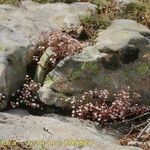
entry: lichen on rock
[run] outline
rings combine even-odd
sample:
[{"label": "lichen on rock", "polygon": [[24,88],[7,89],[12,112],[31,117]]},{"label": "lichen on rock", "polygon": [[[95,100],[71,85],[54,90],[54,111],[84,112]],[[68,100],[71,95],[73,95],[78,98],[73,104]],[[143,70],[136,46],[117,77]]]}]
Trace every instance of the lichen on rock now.
[{"label": "lichen on rock", "polygon": [[[145,86],[145,84],[148,84],[149,76],[149,59],[143,60],[143,57],[148,53],[150,49],[149,45],[150,43],[150,39],[145,35],[150,33],[150,30],[144,26],[132,20],[117,20],[112,23],[112,25],[105,30],[100,32],[96,41],[97,41],[95,45],[87,47],[80,53],[62,60],[48,75],[54,79],[52,84],[46,87],[48,88],[61,93],[66,92],[63,88],[59,88],[59,86],[66,85],[66,88],[73,87],[73,91],[71,91],[71,95],[75,95],[94,88],[104,89],[107,88],[113,90],[124,87],[129,86],[134,90],[142,94],[143,98],[143,102],[150,96],[148,91],[150,90],[149,85]],[[44,102],[50,104],[50,96],[48,102]],[[62,84],[58,81],[63,80]],[[146,34],[140,34],[144,32]]]}]

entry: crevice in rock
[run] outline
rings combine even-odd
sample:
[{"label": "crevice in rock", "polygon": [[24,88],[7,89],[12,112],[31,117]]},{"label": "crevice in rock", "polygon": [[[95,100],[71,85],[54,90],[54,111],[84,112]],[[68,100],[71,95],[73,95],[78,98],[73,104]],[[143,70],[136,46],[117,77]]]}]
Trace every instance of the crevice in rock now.
[{"label": "crevice in rock", "polygon": [[35,78],[34,77],[36,70],[37,63],[34,61],[33,61],[30,63],[29,64],[27,67],[27,74],[31,76],[31,78]]},{"label": "crevice in rock", "polygon": [[137,47],[135,47],[130,45],[130,46],[125,47],[120,51],[122,52],[118,53],[118,55],[120,59],[123,64],[127,64],[131,62],[133,62],[138,59],[139,53],[140,53],[140,49]]},{"label": "crevice in rock", "polygon": [[56,89],[53,87],[51,87],[51,89],[54,93],[61,94],[67,97],[69,96],[73,96],[73,93],[67,93],[69,92],[64,93],[60,92]]},{"label": "crevice in rock", "polygon": [[113,51],[108,51],[108,53],[105,49],[105,53],[109,54],[108,55],[108,56],[102,59],[101,61],[105,69],[115,70],[122,66],[122,65],[131,63],[132,62],[136,61],[139,57],[140,50],[139,48],[135,46],[130,45],[128,46],[122,48],[122,49],[115,52]]},{"label": "crevice in rock", "polygon": [[150,33],[146,32],[141,32],[140,34],[149,39],[150,39]]},{"label": "crevice in rock", "polygon": [[53,113],[58,114],[62,116],[71,116],[71,114],[72,110],[68,108],[64,107],[63,108],[55,106],[56,105],[53,105],[49,106],[49,109],[47,109],[46,113],[51,113],[49,112]]},{"label": "crevice in rock", "polygon": [[94,43],[93,42],[91,38],[88,33],[89,32],[85,30],[87,29],[81,25],[79,28],[67,29],[63,30],[63,32],[68,34],[73,38],[74,38],[79,41],[83,43],[86,42]]},{"label": "crevice in rock", "polygon": [[[138,38],[132,39],[128,42],[128,46],[136,47],[141,48],[145,48],[145,46],[147,46],[150,42],[148,38],[146,38],[142,37],[144,38],[140,38],[136,39]],[[146,34],[145,33],[145,35],[146,35]]]},{"label": "crevice in rock", "polygon": [[110,54],[106,57],[104,58],[102,58],[101,62],[103,65],[105,69],[114,70],[118,69],[121,65],[119,64],[117,56],[118,55]]}]

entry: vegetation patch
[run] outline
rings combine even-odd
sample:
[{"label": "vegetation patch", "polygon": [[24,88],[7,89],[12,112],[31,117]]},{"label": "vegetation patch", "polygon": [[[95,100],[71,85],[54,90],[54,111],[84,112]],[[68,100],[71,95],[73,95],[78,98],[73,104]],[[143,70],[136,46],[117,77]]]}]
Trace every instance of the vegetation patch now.
[{"label": "vegetation patch", "polygon": [[[33,63],[34,67],[33,71],[38,65],[42,65],[40,63],[41,57],[45,52],[48,48],[51,48],[53,52],[53,55],[49,58],[46,70],[49,70],[45,73],[47,73],[53,69],[61,60],[68,56],[75,55],[73,54],[80,53],[82,50],[82,44],[78,41],[67,34],[59,31],[54,31],[50,32],[42,32],[39,36],[35,41],[33,45],[32,50],[34,54],[33,57]],[[25,82],[21,88],[14,93],[12,93],[11,99],[9,103],[10,108],[14,108],[18,107],[25,108],[33,113],[38,112],[38,111],[42,113],[47,106],[41,102],[37,96],[37,91],[40,89],[41,85],[40,83],[37,83],[37,81],[33,80],[34,75],[30,74],[26,76],[25,81]],[[45,83],[53,83],[53,78],[49,76],[46,79]],[[73,79],[79,77],[78,72],[73,73]],[[0,96],[0,104],[2,100]]]},{"label": "vegetation patch", "polygon": [[[114,19],[131,19],[136,21],[142,24],[147,25],[150,29],[150,1],[148,0],[140,0],[136,2],[132,2],[127,4],[121,5],[120,5],[113,0],[81,0],[81,2],[90,2],[97,5],[98,6],[97,13],[90,16],[88,16],[81,18],[81,24],[84,28],[84,30],[88,37],[89,41],[95,42],[93,41],[96,39],[98,30],[101,29],[106,29]],[[77,2],[77,0],[33,0],[34,2],[43,3],[52,3],[59,2],[70,3]],[[11,4],[16,5],[20,4],[20,0],[0,0],[0,4]]]},{"label": "vegetation patch", "polygon": [[82,71],[81,70],[77,70],[72,73],[70,78],[68,78],[72,81],[73,81],[80,78],[82,75]]},{"label": "vegetation patch", "polygon": [[93,73],[96,74],[99,72],[100,68],[98,65],[98,64],[91,62],[88,62],[84,63],[81,69],[84,71],[88,70]]},{"label": "vegetation patch", "polygon": [[111,21],[115,20],[116,19],[131,19],[136,21],[140,23],[149,27],[150,29],[150,1],[148,0],[143,0],[138,2],[134,2],[124,5],[120,5],[116,3],[113,1],[108,1],[104,3],[100,0],[96,0],[98,1],[92,1],[93,3],[98,5],[97,14],[95,14],[81,18],[81,23],[83,26],[89,37],[90,38],[93,40],[95,40],[97,33],[98,29],[105,29],[110,25]]},{"label": "vegetation patch", "polygon": [[150,66],[146,63],[142,63],[141,65],[136,68],[137,72],[141,74],[141,75],[145,75],[149,73],[150,73]]},{"label": "vegetation patch", "polygon": [[142,0],[138,2],[135,2],[134,4],[134,2],[127,4],[123,9],[121,16],[124,19],[131,19],[136,21],[142,24],[147,25],[150,29],[150,1],[148,0]]},{"label": "vegetation patch", "polygon": [[[139,106],[138,103],[137,103],[140,97],[140,93],[132,92],[130,88],[126,88],[124,89],[118,90],[115,94],[114,92],[112,97],[108,90],[97,90],[99,89],[92,90],[85,92],[80,96],[75,96],[71,98],[72,117],[76,117],[82,119],[86,119],[98,122],[98,123],[103,124],[113,122],[123,121],[123,122],[127,119],[137,116],[150,111],[150,107],[148,106]],[[111,102],[109,101],[109,97],[113,101]]]},{"label": "vegetation patch", "polygon": [[7,50],[6,46],[0,43],[0,52],[5,51]]},{"label": "vegetation patch", "polygon": [[19,5],[21,1],[19,0],[0,0],[0,4],[8,4],[15,5],[15,6]]},{"label": "vegetation patch", "polygon": [[47,76],[44,82],[46,84],[52,85],[50,84],[54,83],[53,77],[52,77],[48,75]]},{"label": "vegetation patch", "polygon": [[52,3],[59,2],[68,3],[72,3],[76,1],[77,0],[33,0],[33,1],[41,3]]}]

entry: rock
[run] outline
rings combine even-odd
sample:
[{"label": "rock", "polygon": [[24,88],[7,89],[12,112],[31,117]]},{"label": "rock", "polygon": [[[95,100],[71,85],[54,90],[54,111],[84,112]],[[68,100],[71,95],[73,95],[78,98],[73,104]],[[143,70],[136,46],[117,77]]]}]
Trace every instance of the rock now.
[{"label": "rock", "polygon": [[7,50],[7,49],[5,45],[1,44],[0,45],[0,52],[8,51]]},{"label": "rock", "polygon": [[116,0],[117,3],[126,4],[133,3],[134,2],[138,2],[138,0]]},{"label": "rock", "polygon": [[51,56],[52,54],[53,56],[53,50],[49,47],[50,48],[46,49],[45,53],[41,56],[40,61],[39,60],[38,65],[35,73],[34,80],[35,81],[39,83],[43,83],[47,74],[48,67],[48,63]]},{"label": "rock", "polygon": [[1,69],[0,76],[0,93],[6,96],[6,101],[0,105],[0,110],[7,107],[6,105],[12,93],[19,89],[23,82],[24,82],[24,78],[27,73],[27,65],[31,62],[32,58],[32,52],[29,47],[32,45],[31,41],[36,37],[43,31],[50,31],[55,29],[58,30],[64,28],[70,28],[80,25],[80,17],[96,12],[96,6],[92,4],[88,3],[78,3],[66,4],[62,3],[50,4],[42,4],[36,3],[29,1],[23,1],[21,6],[17,7],[8,5],[0,5],[0,71]]},{"label": "rock", "polygon": [[[25,10],[26,10],[24,15],[26,15],[23,17],[28,17],[29,14],[33,14],[28,18],[30,19],[27,23],[33,26],[37,26],[41,32],[41,30],[45,30],[46,31],[50,29],[48,28],[57,29],[69,28],[78,27],[80,24],[80,17],[87,16],[85,15],[89,15],[92,13],[96,13],[96,10],[97,6],[93,4],[87,3],[82,3],[78,2],[70,4],[62,3],[43,4],[43,5],[32,2],[23,2],[22,5]],[[25,27],[25,29],[29,29],[25,26],[21,26],[24,27]],[[28,30],[32,30],[33,29],[29,26],[30,29]],[[32,20],[34,20],[34,22],[31,23]],[[42,20],[42,24],[41,26],[41,22]],[[22,11],[22,10],[23,9],[19,10]]]},{"label": "rock", "polygon": [[141,143],[143,142],[135,141],[131,141],[127,143],[129,144],[127,145],[132,146],[138,147],[143,144]]},{"label": "rock", "polygon": [[[13,32],[12,30],[12,36],[13,34],[17,36],[18,36],[18,40],[15,44],[15,39],[11,39],[11,34],[8,39],[7,37],[7,41],[4,39],[2,38],[7,34],[3,29],[3,31],[2,35],[0,30],[0,40],[4,40],[6,42],[5,46],[7,44],[7,51],[0,52],[0,93],[1,93],[6,96],[6,100],[2,102],[2,103],[0,106],[0,110],[6,108],[8,100],[10,97],[10,95],[18,89],[19,89],[22,84],[23,84],[24,78],[27,72],[26,66],[27,67],[29,61],[28,57],[29,51],[27,50],[28,48],[28,44],[26,40],[20,38],[24,36],[22,35],[19,37],[17,34],[17,32]],[[24,44],[22,43],[20,42],[24,42]],[[10,43],[7,43],[8,41]],[[23,45],[20,45],[21,44]]]},{"label": "rock", "polygon": [[135,21],[131,20],[119,19],[120,20],[115,20],[111,25],[111,26],[107,28],[107,30],[102,31],[104,32],[100,32],[99,31],[96,45],[99,49],[103,49],[104,47],[109,48],[115,51],[123,47],[131,45],[136,46],[144,46],[149,44],[149,38],[150,30],[145,26],[140,24]]},{"label": "rock", "polygon": [[30,115],[22,110],[13,110],[8,112],[2,113],[0,113],[1,118],[0,121],[0,127],[4,129],[0,131],[0,139],[1,143],[5,141],[11,140],[15,140],[18,142],[25,142],[33,148],[33,150],[45,149],[50,150],[54,149],[56,150],[60,150],[65,149],[72,150],[76,149],[77,150],[103,150],[101,149],[110,150],[114,149],[117,150],[140,150],[140,148],[136,148],[127,146],[121,146],[116,143],[116,139],[110,135],[114,133],[109,133],[104,130],[102,130],[98,131],[95,126],[91,122],[83,121],[73,118],[65,117],[58,116],[53,114],[39,117],[40,116],[34,116]]},{"label": "rock", "polygon": [[[77,95],[85,91],[91,90],[95,88],[102,89],[106,88],[111,91],[115,91],[116,89],[125,87],[130,86],[132,90],[140,93],[142,98],[141,99],[142,104],[146,104],[150,105],[150,92],[150,84],[148,84],[150,79],[150,63],[149,59],[150,47],[150,30],[144,26],[132,20],[115,20],[110,27],[105,30],[98,33],[98,37],[95,45],[85,48],[82,53],[69,57],[63,60],[48,74],[43,87],[38,91],[40,99],[45,103],[49,105],[54,104],[53,98],[54,92],[55,94],[55,105],[60,106],[60,93],[63,99],[64,96],[70,97],[69,96]],[[62,108],[66,103],[66,108],[69,104],[64,101],[62,102]],[[57,94],[59,98],[56,98]]]}]

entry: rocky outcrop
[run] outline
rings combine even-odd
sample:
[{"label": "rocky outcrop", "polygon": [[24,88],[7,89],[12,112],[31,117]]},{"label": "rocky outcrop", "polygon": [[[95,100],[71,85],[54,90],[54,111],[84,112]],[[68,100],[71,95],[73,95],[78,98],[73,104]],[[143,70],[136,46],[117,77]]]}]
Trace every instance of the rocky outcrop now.
[{"label": "rocky outcrop", "polygon": [[[0,148],[2,145],[4,140],[6,145],[7,143],[6,141],[12,140],[16,140],[18,142],[26,142],[26,144],[31,146],[33,150],[38,150],[42,149],[53,150],[51,149],[60,150],[64,149],[71,150],[88,150],[86,149],[93,150],[113,150],[111,149],[120,150],[140,150],[140,148],[136,148],[127,146],[121,146],[116,143],[116,139],[114,138],[109,134],[105,130],[97,131],[96,127],[91,122],[83,121],[74,118],[60,117],[54,114],[42,116],[41,117],[37,116],[32,116],[25,112],[21,110],[16,110],[12,111],[3,113],[0,113],[1,118],[0,119],[0,127],[4,129],[0,131],[0,139],[1,143]],[[15,147],[15,142],[14,145]]]},{"label": "rocky outcrop", "polygon": [[26,70],[27,64],[31,61],[30,52],[28,51],[29,45],[29,41],[27,41],[23,34],[17,31],[13,30],[10,29],[4,26],[0,25],[0,43],[1,47],[0,56],[0,93],[1,93],[6,96],[6,100],[4,101],[2,101],[2,105],[0,105],[0,110],[6,107],[7,102],[10,95],[18,89],[19,89],[24,80],[24,78],[27,72],[27,68]]},{"label": "rocky outcrop", "polygon": [[150,104],[149,100],[150,96],[150,58],[150,30],[144,26],[132,20],[115,20],[110,27],[105,30],[99,32],[96,40],[96,44],[92,46],[85,48],[82,53],[69,57],[63,60],[48,74],[43,87],[39,91],[39,96],[41,101],[49,105],[54,105],[62,107],[67,106],[67,102],[59,99],[66,99],[66,97],[79,94],[85,91],[96,88],[113,90],[124,87],[129,86],[135,91],[139,92],[142,97],[142,104]]},{"label": "rocky outcrop", "polygon": [[80,17],[96,12],[96,6],[92,4],[88,3],[80,3],[66,4],[62,3],[50,4],[40,4],[29,1],[25,1],[18,7],[6,5],[0,5],[0,93],[6,96],[6,100],[2,102],[0,106],[0,110],[6,107],[6,105],[11,94],[20,88],[20,87],[24,81],[24,78],[27,72],[27,66],[31,61],[32,55],[32,51],[30,51],[30,46],[32,45],[31,41],[43,31],[60,30],[64,28],[70,28],[77,27],[80,23]]}]

